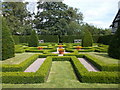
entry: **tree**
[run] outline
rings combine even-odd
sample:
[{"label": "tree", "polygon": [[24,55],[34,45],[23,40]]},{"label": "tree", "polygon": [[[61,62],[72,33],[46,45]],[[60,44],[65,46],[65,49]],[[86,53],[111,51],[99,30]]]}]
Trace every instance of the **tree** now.
[{"label": "tree", "polygon": [[30,12],[29,13],[26,7],[28,3],[18,2],[3,2],[2,5],[2,11],[3,17],[5,17],[7,21],[7,22],[12,34],[18,34],[25,33],[27,29],[28,32],[28,29],[31,30],[30,28],[33,28],[31,26],[31,22],[29,22],[30,20],[31,15]]},{"label": "tree", "polygon": [[108,49],[108,55],[111,57],[118,59],[120,59],[120,26],[119,26],[114,36],[113,35],[113,39],[112,39]]},{"label": "tree", "polygon": [[85,30],[84,35],[82,41],[82,46],[85,47],[92,46],[93,41],[91,33],[87,30]]},{"label": "tree", "polygon": [[[35,23],[35,28],[40,32],[45,34],[56,35],[66,35],[70,32],[69,28],[70,30],[70,23],[73,22],[79,24],[82,22],[83,18],[82,13],[79,12],[78,9],[75,8],[75,9],[71,7],[69,7],[65,4],[64,4],[61,2],[38,2],[38,7],[37,5],[38,11],[36,17],[35,15],[34,25]],[[73,33],[75,29],[72,31],[71,29],[72,33]]]},{"label": "tree", "polygon": [[36,30],[32,30],[29,40],[28,45],[31,47],[37,47],[39,43],[38,41],[38,37],[35,31]]},{"label": "tree", "polygon": [[5,19],[2,19],[2,60],[4,60],[15,56],[14,53],[15,55],[14,48],[14,41],[10,32],[10,31],[8,27]]}]

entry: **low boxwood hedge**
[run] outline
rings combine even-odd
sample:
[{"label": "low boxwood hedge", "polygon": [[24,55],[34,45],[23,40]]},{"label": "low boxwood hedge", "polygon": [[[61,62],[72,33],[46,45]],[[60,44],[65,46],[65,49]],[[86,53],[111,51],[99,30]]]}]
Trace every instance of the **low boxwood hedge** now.
[{"label": "low boxwood hedge", "polygon": [[99,69],[103,71],[119,71],[120,66],[116,64],[111,64],[109,65],[104,63],[98,59],[88,54],[87,54],[83,56],[85,57],[83,58],[85,58],[95,66]]},{"label": "low boxwood hedge", "polygon": [[71,61],[76,74],[78,78],[81,82],[88,83],[120,83],[120,79],[118,75],[120,74],[119,72],[110,72],[106,71],[94,72],[90,72],[82,65],[84,64],[80,64],[82,63],[74,56],[72,58],[71,56]]},{"label": "low boxwood hedge", "polygon": [[33,55],[21,63],[17,65],[16,64],[14,65],[3,64],[2,67],[2,71],[5,72],[12,72],[19,71],[17,72],[23,71],[31,64],[37,59],[39,55],[38,54],[34,54],[36,55]]},{"label": "low boxwood hedge", "polygon": [[[118,72],[111,72],[105,71],[93,72],[89,72],[78,59],[76,56],[58,56],[60,57],[54,56],[48,56],[39,69],[35,73],[31,72],[3,72],[2,82],[5,83],[42,83],[46,81],[48,77],[49,73],[52,63],[52,61],[70,61],[73,67],[78,78],[81,82],[88,83],[120,83],[120,79],[118,75],[120,73]],[[81,56],[83,56],[82,54]]]},{"label": "low boxwood hedge", "polygon": [[23,71],[31,64],[38,58],[46,58],[48,56],[58,56],[58,54],[36,54],[32,55],[32,56],[21,63],[17,65],[18,64],[13,65],[3,64],[2,67],[1,67],[3,72],[14,72],[18,71],[19,72]]},{"label": "low boxwood hedge", "polygon": [[23,83],[21,84],[25,83],[23,84],[30,83],[42,83],[46,81],[52,64],[52,58],[48,57],[47,57],[43,64],[41,66],[38,70],[38,71],[34,73],[35,72],[3,72],[2,75],[2,83],[6,83],[17,84]]}]

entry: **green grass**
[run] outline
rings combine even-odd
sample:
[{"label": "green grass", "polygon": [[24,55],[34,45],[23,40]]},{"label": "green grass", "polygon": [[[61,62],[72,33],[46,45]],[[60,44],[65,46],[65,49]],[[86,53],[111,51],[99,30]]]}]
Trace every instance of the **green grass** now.
[{"label": "green grass", "polygon": [[104,84],[88,83],[82,83],[78,81],[75,74],[74,75],[74,71],[70,62],[68,61],[53,61],[50,73],[48,79],[46,83],[36,84],[3,84],[3,86],[1,87],[6,88],[117,88],[118,86],[118,84]]},{"label": "green grass", "polygon": [[95,56],[93,57],[97,58],[106,64],[118,64],[119,60],[117,59],[116,59],[109,57],[107,53],[103,53],[95,52],[81,52],[79,53],[90,54],[91,56]]},{"label": "green grass", "polygon": [[3,63],[1,64],[19,64],[31,56],[35,54],[33,53],[21,53],[19,54],[15,54],[15,57],[7,59],[3,61],[0,61],[1,62]]}]

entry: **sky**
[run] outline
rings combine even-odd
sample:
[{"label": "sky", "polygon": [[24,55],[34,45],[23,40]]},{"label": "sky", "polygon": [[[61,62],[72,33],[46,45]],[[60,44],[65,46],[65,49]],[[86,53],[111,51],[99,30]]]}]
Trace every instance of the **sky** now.
[{"label": "sky", "polygon": [[[63,0],[63,4],[64,3],[71,7],[78,8],[80,12],[84,13],[83,14],[83,18],[84,17],[83,21],[89,24],[91,24],[97,27],[105,29],[105,28],[109,28],[109,27],[112,23],[112,22],[116,15],[118,11],[118,1],[120,1],[120,0]],[[38,0],[33,0],[32,1],[29,6],[28,5],[29,10],[36,12],[37,12],[37,9],[33,6],[36,6],[36,3],[33,3],[33,1],[37,1]],[[31,1],[31,0],[27,0],[27,1]]]}]

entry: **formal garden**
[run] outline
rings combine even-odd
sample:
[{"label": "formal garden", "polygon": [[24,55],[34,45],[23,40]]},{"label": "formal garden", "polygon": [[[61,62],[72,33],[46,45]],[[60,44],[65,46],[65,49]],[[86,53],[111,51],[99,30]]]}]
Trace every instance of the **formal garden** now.
[{"label": "formal garden", "polygon": [[52,34],[38,34],[35,30],[31,30],[30,34],[23,35],[13,34],[14,32],[13,30],[11,34],[11,29],[9,25],[7,26],[7,22],[9,24],[6,19],[8,18],[2,17],[2,61],[0,61],[2,64],[1,68],[2,70],[2,87],[5,88],[118,88],[119,83],[120,85],[119,71],[120,65],[119,67],[120,53],[120,29],[119,27],[114,35],[92,35],[90,31],[88,29],[92,27],[86,28],[84,24],[84,31],[82,36],[81,34],[75,35],[67,35],[59,34],[50,35]]}]

